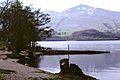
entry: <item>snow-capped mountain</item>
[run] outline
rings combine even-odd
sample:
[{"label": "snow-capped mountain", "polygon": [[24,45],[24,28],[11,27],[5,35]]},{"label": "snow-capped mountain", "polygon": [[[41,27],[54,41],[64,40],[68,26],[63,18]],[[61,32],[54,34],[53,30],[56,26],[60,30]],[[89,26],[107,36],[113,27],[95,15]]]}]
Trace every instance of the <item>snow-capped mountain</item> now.
[{"label": "snow-capped mountain", "polygon": [[90,29],[95,29],[102,32],[110,31],[111,32],[118,32],[120,29],[120,12],[111,11],[99,8],[89,7],[91,6],[84,5],[80,4],[82,5],[79,5],[75,7],[68,9],[62,12],[61,13],[48,11],[48,12],[51,16],[51,24],[50,22],[51,28],[52,26],[55,30],[56,31],[61,35],[66,35],[64,36],[70,35],[75,32],[78,31]]},{"label": "snow-capped mountain", "polygon": [[82,5],[81,3],[81,5],[71,8],[65,11],[62,11],[67,14],[69,13],[73,13],[80,12],[84,14],[84,13],[89,14],[93,14],[93,12],[95,8],[85,5]]}]

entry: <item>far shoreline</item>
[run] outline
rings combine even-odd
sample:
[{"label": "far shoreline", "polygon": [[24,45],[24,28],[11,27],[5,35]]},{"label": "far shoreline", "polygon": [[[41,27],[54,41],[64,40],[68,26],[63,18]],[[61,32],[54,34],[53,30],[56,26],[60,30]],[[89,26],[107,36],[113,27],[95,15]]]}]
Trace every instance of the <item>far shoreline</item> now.
[{"label": "far shoreline", "polygon": [[108,40],[50,40],[38,41],[36,42],[52,42],[55,41],[53,42],[62,41],[120,41],[120,39],[112,39]]}]

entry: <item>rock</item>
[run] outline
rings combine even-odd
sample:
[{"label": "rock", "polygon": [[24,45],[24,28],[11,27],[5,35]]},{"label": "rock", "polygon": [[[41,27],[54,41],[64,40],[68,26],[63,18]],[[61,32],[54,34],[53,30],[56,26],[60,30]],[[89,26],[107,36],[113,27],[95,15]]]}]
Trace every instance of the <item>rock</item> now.
[{"label": "rock", "polygon": [[60,65],[61,73],[68,74],[69,72],[69,59],[64,58],[66,59],[61,59],[60,61]]},{"label": "rock", "polygon": [[69,74],[82,76],[85,77],[85,75],[82,71],[78,66],[79,65],[74,64],[70,64],[69,70]]},{"label": "rock", "polygon": [[7,59],[7,56],[3,54],[1,54],[0,57],[0,59],[4,59],[3,60]]},{"label": "rock", "polygon": [[[90,76],[85,75],[79,67],[79,66],[75,64],[70,64],[69,66],[69,59],[65,58],[66,59],[61,59],[60,62],[60,70],[61,68],[60,74],[62,74],[65,78],[67,74],[67,78],[71,78],[68,80],[72,80],[71,79],[74,80],[79,80],[77,79],[82,80],[97,80],[97,79]],[[72,79],[72,78],[73,78],[74,79]]]}]

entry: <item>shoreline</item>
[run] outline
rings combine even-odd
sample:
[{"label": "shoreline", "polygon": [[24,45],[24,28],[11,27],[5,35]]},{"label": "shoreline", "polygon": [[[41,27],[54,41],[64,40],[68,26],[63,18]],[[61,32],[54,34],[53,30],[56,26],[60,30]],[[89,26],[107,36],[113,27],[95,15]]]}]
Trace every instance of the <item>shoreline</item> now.
[{"label": "shoreline", "polygon": [[93,51],[87,50],[83,51],[75,50],[43,50],[41,51],[42,53],[37,52],[40,53],[37,55],[79,55],[83,54],[87,55],[100,54],[107,54],[111,52],[109,51]]},{"label": "shoreline", "polygon": [[[8,58],[4,59],[5,58],[0,58],[0,70],[1,68],[0,72],[2,69],[3,71],[7,70],[11,71],[10,74],[1,74],[4,76],[5,80],[31,80],[35,78],[39,80],[43,80],[45,78],[51,78],[51,76],[55,75],[49,72],[44,71],[37,68],[26,66],[19,63],[17,63],[17,59]],[[11,52],[4,51],[0,51],[0,57],[2,53],[2,55],[12,54],[11,53]]]},{"label": "shoreline", "polygon": [[[67,80],[65,79],[70,80],[72,79],[70,77],[72,76],[73,78],[72,80],[77,77],[73,76],[75,75],[69,75],[70,76],[66,75],[62,75],[58,73],[59,74],[55,74],[45,71],[41,70],[37,68],[31,67],[24,65],[23,65],[19,63],[17,63],[17,60],[19,59],[6,58],[6,56],[4,60],[4,57],[1,58],[0,59],[0,77],[4,77],[3,78],[2,80],[64,80],[62,79]],[[0,51],[0,57],[1,57],[1,53],[3,57],[3,55],[4,55],[8,56],[6,55],[11,54],[11,52],[5,51]],[[89,76],[90,80],[98,80],[94,78],[92,78],[94,77],[90,77]],[[80,76],[76,76],[78,77],[78,80],[83,80]]]}]

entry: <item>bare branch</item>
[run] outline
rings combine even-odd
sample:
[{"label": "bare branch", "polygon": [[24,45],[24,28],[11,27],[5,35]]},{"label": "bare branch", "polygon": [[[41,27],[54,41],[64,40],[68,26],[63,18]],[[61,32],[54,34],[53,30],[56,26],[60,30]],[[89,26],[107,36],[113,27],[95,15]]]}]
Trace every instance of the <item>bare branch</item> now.
[{"label": "bare branch", "polygon": [[11,1],[10,0],[6,0],[6,1],[0,3],[0,17],[1,19],[2,15],[6,10],[7,8],[8,10],[9,5],[10,7]]}]

